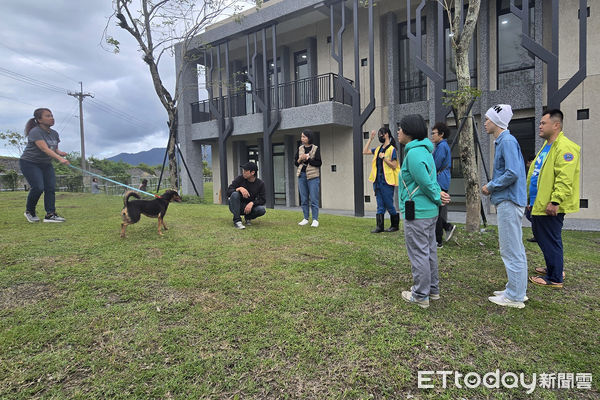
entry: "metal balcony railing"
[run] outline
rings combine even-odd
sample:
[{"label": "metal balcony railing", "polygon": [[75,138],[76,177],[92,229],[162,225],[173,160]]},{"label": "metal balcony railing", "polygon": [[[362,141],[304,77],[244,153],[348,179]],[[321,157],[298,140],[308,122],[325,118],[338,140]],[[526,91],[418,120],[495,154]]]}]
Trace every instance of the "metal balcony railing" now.
[{"label": "metal balcony railing", "polygon": [[[278,90],[279,104],[279,109],[285,109],[323,102],[334,101],[352,106],[352,98],[343,91],[339,75],[331,73],[321,75],[279,84],[277,88],[271,86],[269,95],[272,105],[275,101],[275,90]],[[258,108],[252,99],[252,92],[242,92],[231,95],[231,114],[229,109],[227,96],[223,96],[223,103],[224,115],[233,117],[254,114],[259,112]],[[205,122],[216,119],[209,109],[208,100],[192,103],[192,123]],[[263,98],[264,88],[256,91],[259,97]],[[346,80],[351,84],[351,80]]]}]

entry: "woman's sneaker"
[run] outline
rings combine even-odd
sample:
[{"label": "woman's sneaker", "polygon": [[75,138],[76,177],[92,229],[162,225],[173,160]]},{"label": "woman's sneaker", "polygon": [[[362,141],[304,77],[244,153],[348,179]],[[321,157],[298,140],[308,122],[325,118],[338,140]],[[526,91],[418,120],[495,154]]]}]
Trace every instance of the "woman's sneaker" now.
[{"label": "woman's sneaker", "polygon": [[34,213],[27,211],[24,214],[24,215],[28,221],[28,222],[33,223],[40,222],[40,218],[35,215],[35,211]]},{"label": "woman's sneaker", "polygon": [[55,213],[51,213],[53,214],[47,214],[44,219],[43,222],[65,222],[66,220]]}]

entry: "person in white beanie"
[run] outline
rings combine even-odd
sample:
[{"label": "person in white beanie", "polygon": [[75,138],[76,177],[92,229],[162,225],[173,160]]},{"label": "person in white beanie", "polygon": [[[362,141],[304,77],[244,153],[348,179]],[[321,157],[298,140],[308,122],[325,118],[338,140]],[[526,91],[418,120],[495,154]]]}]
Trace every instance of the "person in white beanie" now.
[{"label": "person in white beanie", "polygon": [[486,113],[485,128],[488,134],[494,135],[495,154],[492,180],[482,187],[482,193],[490,196],[490,202],[496,206],[500,253],[506,269],[508,281],[504,290],[494,292],[494,296],[489,297],[490,301],[499,305],[520,308],[525,306],[527,283],[527,260],[524,246],[522,240],[522,220],[527,203],[526,184],[526,178],[523,158],[520,147],[516,139],[512,136],[507,128],[513,114],[510,104],[499,104],[490,108]]}]

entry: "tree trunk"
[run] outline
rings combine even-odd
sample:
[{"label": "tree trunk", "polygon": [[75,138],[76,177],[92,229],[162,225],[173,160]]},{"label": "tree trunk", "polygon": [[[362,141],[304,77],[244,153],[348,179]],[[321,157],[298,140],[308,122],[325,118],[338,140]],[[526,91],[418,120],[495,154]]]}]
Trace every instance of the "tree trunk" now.
[{"label": "tree trunk", "polygon": [[169,163],[169,179],[171,188],[175,190],[179,190],[178,185],[178,171],[177,166],[176,153],[175,149],[177,138],[177,115],[176,108],[172,107],[168,112],[169,120],[168,124],[169,126],[169,146],[167,150],[168,157]]},{"label": "tree trunk", "polygon": [[[465,181],[466,203],[466,230],[469,232],[475,232],[479,230],[480,222],[480,210],[481,204],[479,174],[475,151],[475,146],[471,113],[467,114],[468,104],[462,104],[457,107],[458,116],[460,122],[463,118],[467,118],[459,139],[460,160],[461,158],[463,176]],[[470,87],[469,54],[468,56],[469,45],[465,46],[458,46],[455,48],[456,58],[456,73],[458,85],[458,91]]]}]

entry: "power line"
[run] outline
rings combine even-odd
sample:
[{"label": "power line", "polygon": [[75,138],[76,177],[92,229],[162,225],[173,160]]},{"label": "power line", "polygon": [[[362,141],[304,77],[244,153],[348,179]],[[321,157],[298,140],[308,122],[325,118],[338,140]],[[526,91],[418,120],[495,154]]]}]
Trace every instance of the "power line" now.
[{"label": "power line", "polygon": [[34,59],[22,53],[21,53],[14,49],[1,42],[0,41],[0,45],[23,57],[28,59],[38,65],[53,72],[62,76],[74,82],[78,83],[80,82],[64,74],[49,67],[45,64]]},{"label": "power line", "polygon": [[3,75],[15,80],[35,86],[36,86],[55,92],[60,93],[64,93],[68,92],[68,89],[64,88],[33,78],[27,76],[4,68],[0,67],[0,75]]},{"label": "power line", "polygon": [[[31,77],[0,67],[0,75],[3,75],[15,80],[35,86],[58,93],[65,94],[70,94],[69,89],[63,88]],[[155,127],[140,119],[123,111],[116,109],[107,103],[97,99],[90,100],[90,104],[102,111],[109,113],[130,124],[137,127],[141,125],[154,129]]]}]

